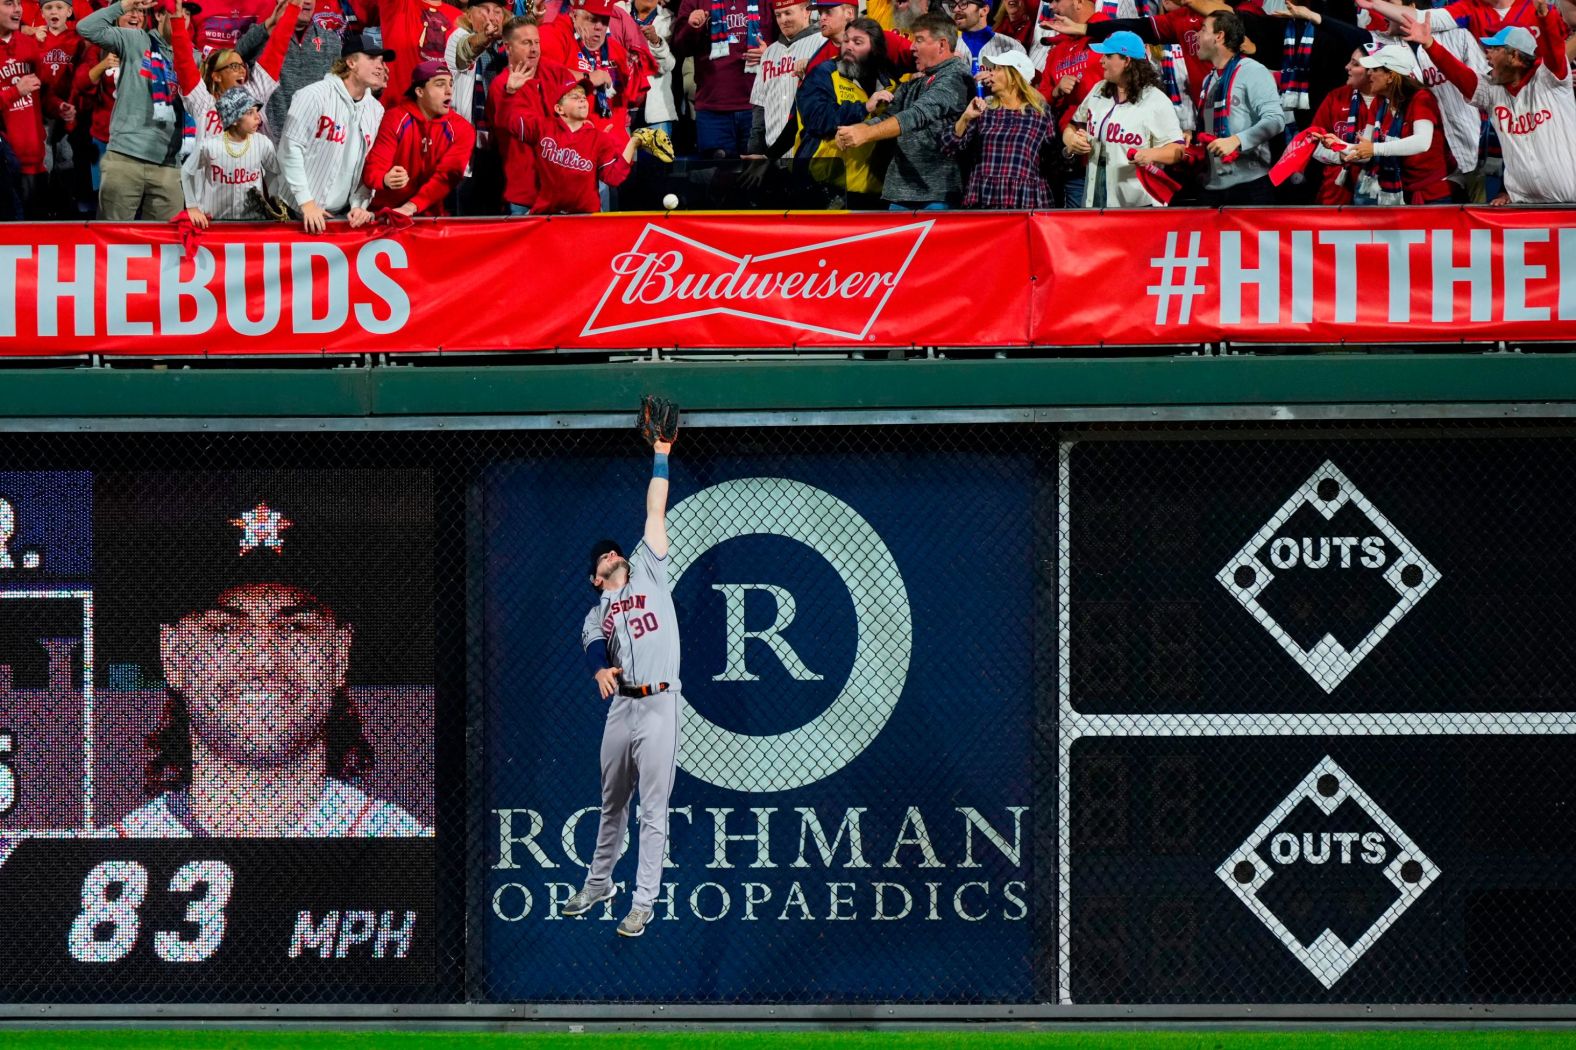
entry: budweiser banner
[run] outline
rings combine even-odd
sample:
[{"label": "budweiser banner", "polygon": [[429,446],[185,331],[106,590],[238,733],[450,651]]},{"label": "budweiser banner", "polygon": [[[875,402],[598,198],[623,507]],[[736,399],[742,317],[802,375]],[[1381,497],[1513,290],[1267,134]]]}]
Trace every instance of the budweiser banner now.
[{"label": "budweiser banner", "polygon": [[1005,213],[616,215],[569,218],[424,222],[399,230],[381,226],[310,237],[287,225],[218,225],[190,246],[168,225],[7,224],[0,227],[0,354],[270,354],[676,347],[723,348],[1188,344],[1206,342],[1396,342],[1567,338],[1576,306],[1575,212],[1555,210],[1411,208],[1397,209]]}]

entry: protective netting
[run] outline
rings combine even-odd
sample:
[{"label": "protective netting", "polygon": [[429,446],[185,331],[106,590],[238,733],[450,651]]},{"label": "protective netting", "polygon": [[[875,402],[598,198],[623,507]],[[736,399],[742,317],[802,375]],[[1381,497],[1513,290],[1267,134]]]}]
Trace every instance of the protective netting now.
[{"label": "protective netting", "polygon": [[[1099,428],[977,424],[686,428],[672,456],[665,577],[678,623],[641,591],[619,615],[682,637],[682,684],[621,704],[600,699],[582,648],[595,541],[608,536],[638,564],[652,461],[631,430],[12,434],[0,464],[0,908],[14,917],[0,964],[0,997],[12,1002],[953,1004],[1566,1002],[1572,930],[1570,617],[1576,506],[1565,494],[1576,450],[1568,432],[1530,425]],[[593,857],[610,760],[657,778],[663,764],[635,751],[665,743],[671,787],[662,873],[641,938],[616,933],[638,893],[639,783],[610,900],[565,917]],[[663,702],[682,726],[677,740],[660,735]]]}]

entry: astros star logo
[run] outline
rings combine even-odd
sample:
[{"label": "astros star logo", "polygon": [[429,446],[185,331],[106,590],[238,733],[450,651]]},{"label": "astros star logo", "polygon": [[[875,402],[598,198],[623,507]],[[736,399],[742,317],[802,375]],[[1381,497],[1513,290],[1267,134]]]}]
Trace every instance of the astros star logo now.
[{"label": "astros star logo", "polygon": [[228,523],[243,528],[243,534],[240,539],[238,555],[243,557],[252,551],[261,548],[270,549],[282,556],[283,544],[282,532],[295,524],[275,510],[270,509],[266,503],[261,502],[254,508],[245,512],[238,518],[230,519]]}]

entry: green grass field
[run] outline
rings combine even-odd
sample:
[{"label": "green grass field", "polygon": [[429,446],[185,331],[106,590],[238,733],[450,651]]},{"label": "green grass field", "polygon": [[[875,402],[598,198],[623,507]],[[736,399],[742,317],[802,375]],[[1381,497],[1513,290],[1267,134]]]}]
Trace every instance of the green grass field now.
[{"label": "green grass field", "polygon": [[185,1050],[296,1050],[536,1050],[772,1050],[803,1047],[812,1050],[926,1050],[961,1047],[973,1050],[1273,1050],[1571,1050],[1576,1047],[1576,1032],[1476,1031],[1224,1032],[1159,1032],[1128,1030],[1097,1032],[992,1032],[988,1031],[796,1032],[721,1031],[700,1033],[666,1032],[623,1034],[530,1034],[387,1032],[152,1030],[33,1031],[2,1028],[0,1046],[8,1050]]}]

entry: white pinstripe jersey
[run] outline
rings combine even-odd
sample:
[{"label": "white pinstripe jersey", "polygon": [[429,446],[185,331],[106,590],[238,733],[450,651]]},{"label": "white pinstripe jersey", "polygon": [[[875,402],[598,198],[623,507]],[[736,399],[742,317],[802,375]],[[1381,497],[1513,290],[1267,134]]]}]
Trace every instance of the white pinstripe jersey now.
[{"label": "white pinstripe jersey", "polygon": [[795,70],[798,63],[808,63],[827,41],[813,28],[789,44],[778,38],[765,50],[752,88],[750,102],[764,109],[765,135],[768,144],[780,136],[793,112],[799,80]]},{"label": "white pinstripe jersey", "polygon": [[248,138],[243,156],[232,156],[223,136],[202,140],[183,163],[181,175],[186,207],[196,207],[213,220],[231,220],[256,219],[247,206],[247,190],[255,188],[261,191],[276,184],[278,179],[278,167],[273,143],[259,132]]}]

